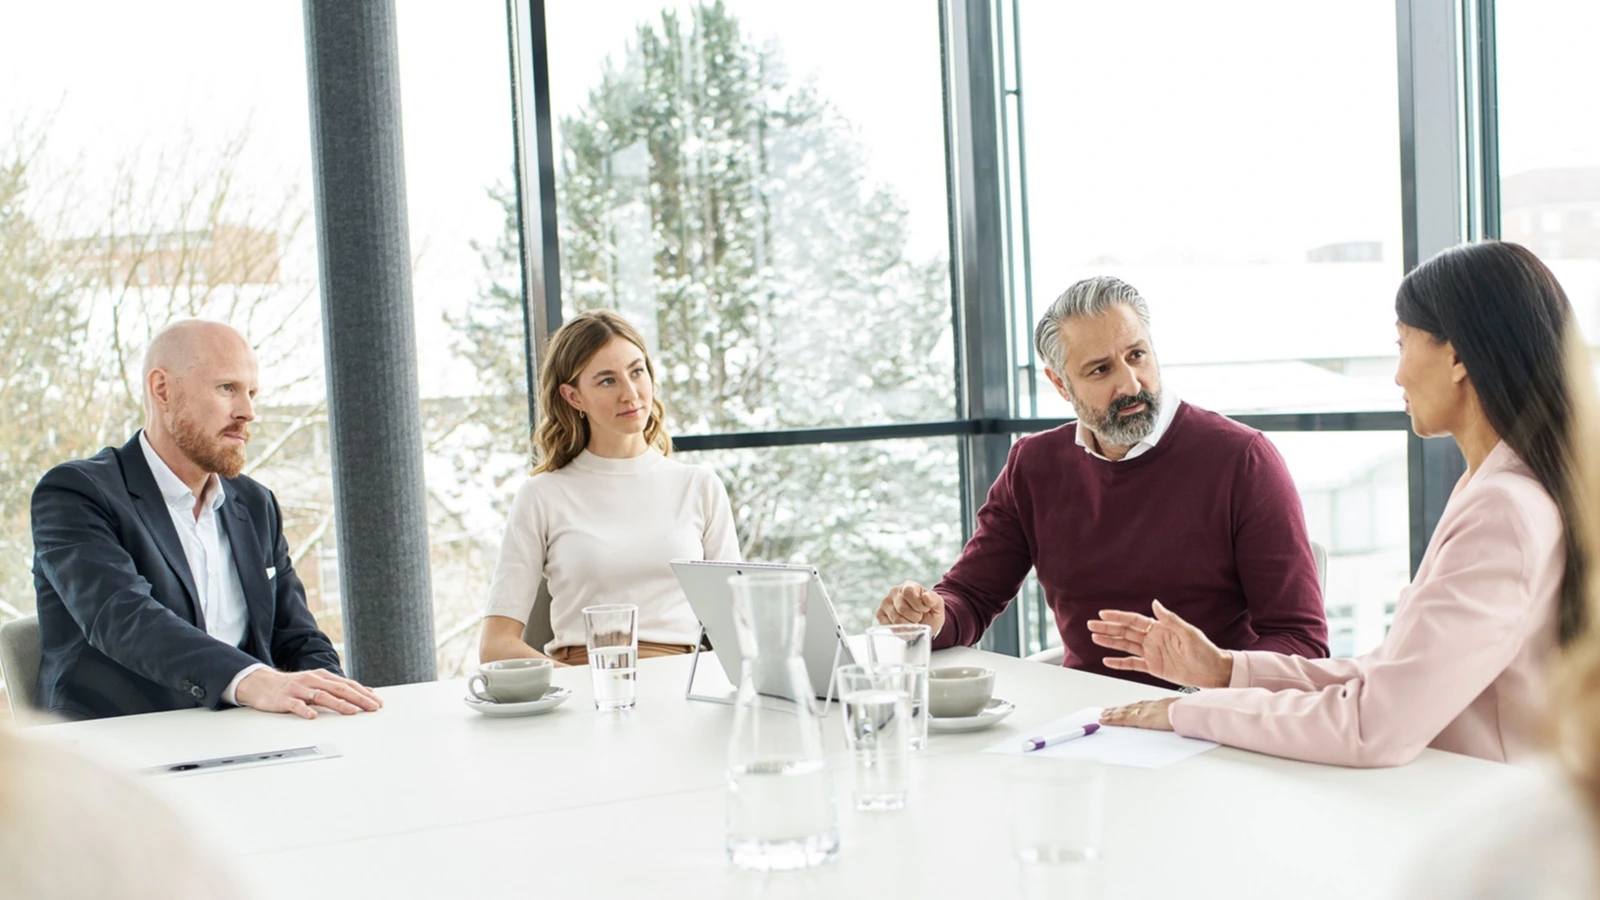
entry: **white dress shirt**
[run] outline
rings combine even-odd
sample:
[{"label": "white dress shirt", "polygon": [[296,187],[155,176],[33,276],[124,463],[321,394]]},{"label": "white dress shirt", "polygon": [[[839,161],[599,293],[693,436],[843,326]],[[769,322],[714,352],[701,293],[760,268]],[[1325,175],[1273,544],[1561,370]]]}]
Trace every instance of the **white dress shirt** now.
[{"label": "white dress shirt", "polygon": [[[141,429],[140,446],[160,491],[180,541],[194,584],[205,630],[213,638],[235,647],[243,645],[248,626],[248,611],[241,582],[231,554],[231,543],[218,517],[220,508],[225,500],[224,486],[216,474],[210,474],[203,490],[199,513],[195,514],[196,500],[193,492],[160,457]],[[236,706],[235,694],[238,683],[251,672],[267,666],[257,663],[244,669],[232,679],[223,694],[223,701]]]},{"label": "white dress shirt", "polygon": [[1163,390],[1160,400],[1161,405],[1155,425],[1151,432],[1146,438],[1134,445],[1122,459],[1113,461],[1101,454],[1097,449],[1097,438],[1088,428],[1081,418],[1077,421],[1075,442],[1088,453],[1098,459],[1114,462],[1131,460],[1154,448],[1172,422],[1181,401],[1172,389]]}]

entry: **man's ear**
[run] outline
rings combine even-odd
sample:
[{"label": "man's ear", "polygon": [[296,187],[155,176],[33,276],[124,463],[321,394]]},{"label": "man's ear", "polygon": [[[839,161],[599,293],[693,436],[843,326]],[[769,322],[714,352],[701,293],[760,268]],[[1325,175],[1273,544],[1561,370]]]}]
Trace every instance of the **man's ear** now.
[{"label": "man's ear", "polygon": [[167,372],[160,368],[155,368],[147,375],[145,387],[147,396],[153,409],[158,410],[165,408],[171,401],[171,394],[172,382]]},{"label": "man's ear", "polygon": [[1060,375],[1052,369],[1047,367],[1044,371],[1047,378],[1060,396],[1070,404],[1074,405],[1070,390],[1061,375]]}]

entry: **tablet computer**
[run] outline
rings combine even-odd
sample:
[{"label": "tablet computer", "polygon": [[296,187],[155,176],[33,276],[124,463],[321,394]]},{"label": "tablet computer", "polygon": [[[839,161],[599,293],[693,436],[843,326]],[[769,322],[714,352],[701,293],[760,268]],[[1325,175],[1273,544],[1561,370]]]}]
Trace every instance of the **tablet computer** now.
[{"label": "tablet computer", "polygon": [[810,574],[806,595],[805,630],[801,654],[815,695],[820,698],[829,697],[834,666],[855,662],[839,620],[816,568],[808,565],[675,559],[670,563],[689,603],[716,652],[716,657],[731,684],[737,686],[740,680],[743,659],[735,627],[731,591],[727,582],[732,575],[760,571],[795,571]]}]

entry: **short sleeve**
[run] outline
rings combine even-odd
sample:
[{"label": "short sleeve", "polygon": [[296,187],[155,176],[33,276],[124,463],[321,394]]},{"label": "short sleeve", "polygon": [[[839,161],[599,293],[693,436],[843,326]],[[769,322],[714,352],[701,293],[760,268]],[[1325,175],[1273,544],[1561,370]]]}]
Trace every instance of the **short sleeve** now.
[{"label": "short sleeve", "polygon": [[517,492],[507,522],[500,554],[490,586],[486,615],[507,617],[526,623],[531,615],[539,586],[543,577],[547,543],[547,525],[542,505],[539,501],[536,476],[527,480]]}]

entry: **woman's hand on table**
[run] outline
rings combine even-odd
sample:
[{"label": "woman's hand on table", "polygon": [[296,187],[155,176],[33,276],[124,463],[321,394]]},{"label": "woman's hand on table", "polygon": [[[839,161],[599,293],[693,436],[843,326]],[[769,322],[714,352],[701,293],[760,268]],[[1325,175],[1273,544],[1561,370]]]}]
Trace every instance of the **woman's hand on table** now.
[{"label": "woman's hand on table", "polygon": [[1233,662],[1231,654],[1218,648],[1197,628],[1165,608],[1159,601],[1153,601],[1154,618],[1123,610],[1101,610],[1099,619],[1092,619],[1087,624],[1094,644],[1127,654],[1123,657],[1107,657],[1104,661],[1108,668],[1146,673],[1176,684],[1212,688],[1227,687],[1231,681]]},{"label": "woman's hand on table", "polygon": [[1099,722],[1105,725],[1131,727],[1169,731],[1174,730],[1170,719],[1170,707],[1178,698],[1164,698],[1156,700],[1140,701],[1122,706],[1103,710]]}]

